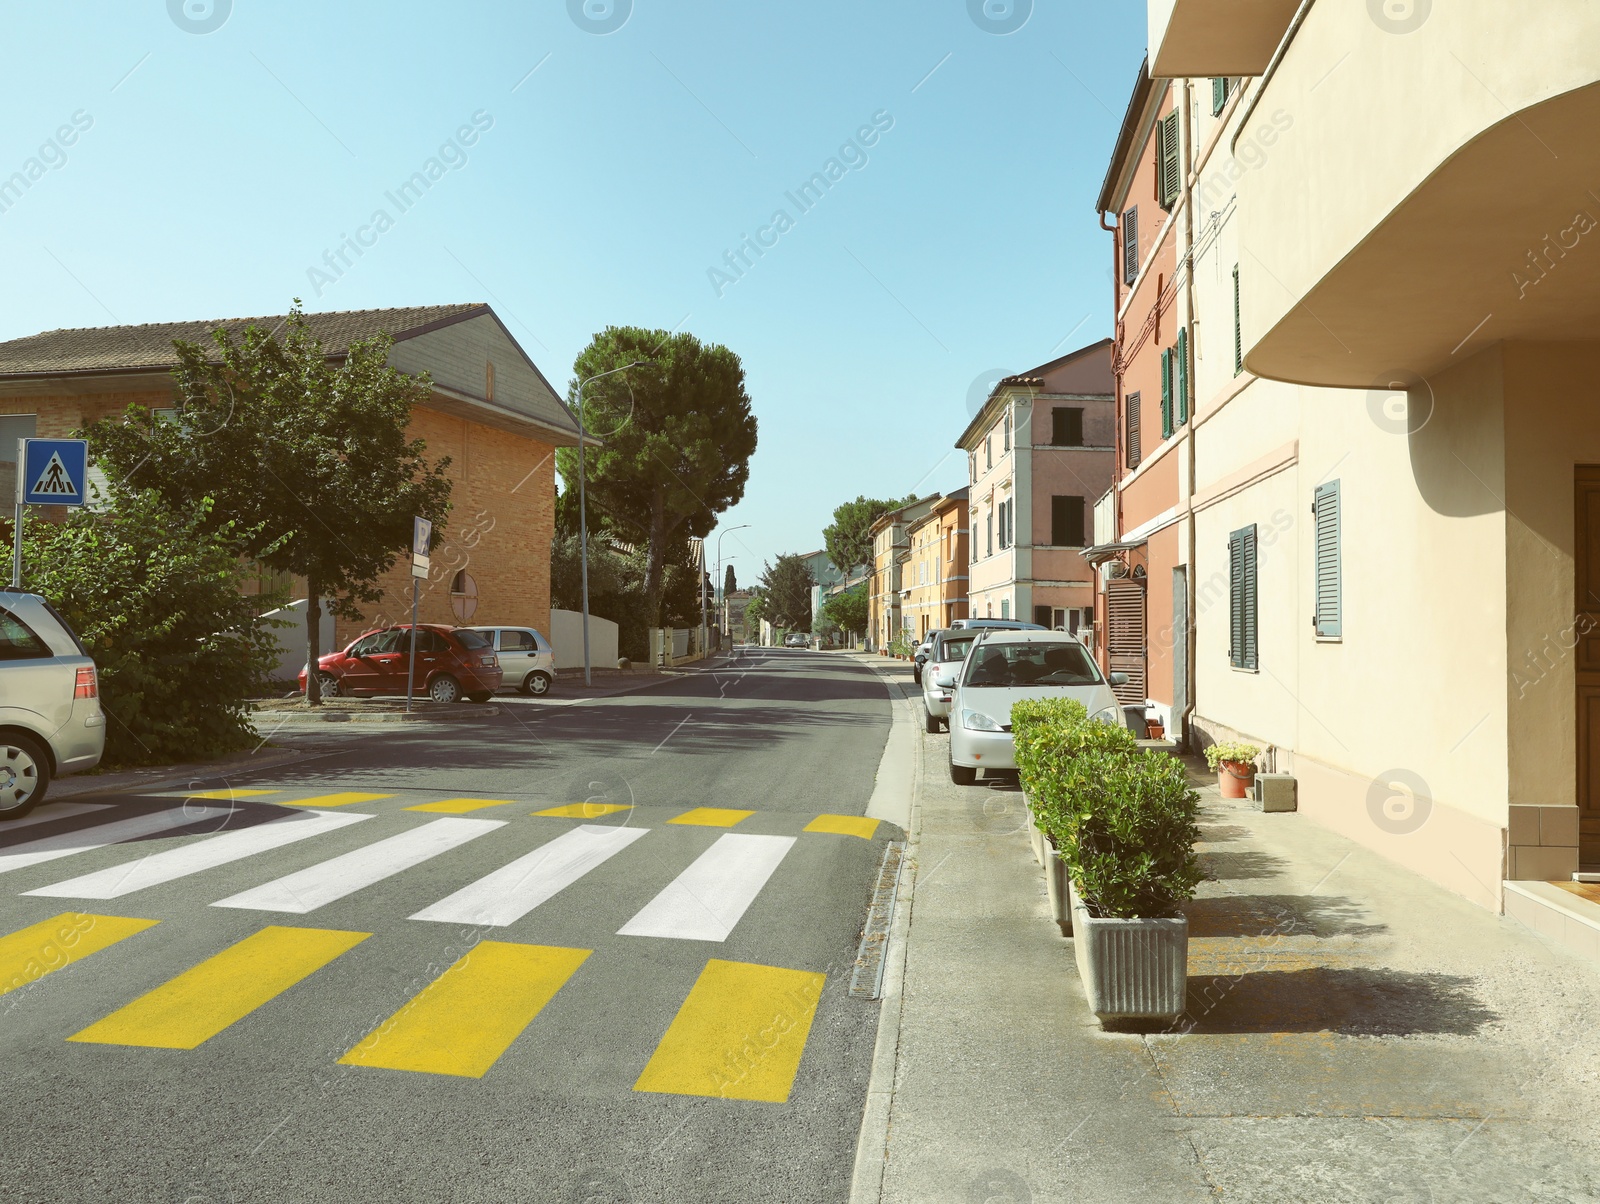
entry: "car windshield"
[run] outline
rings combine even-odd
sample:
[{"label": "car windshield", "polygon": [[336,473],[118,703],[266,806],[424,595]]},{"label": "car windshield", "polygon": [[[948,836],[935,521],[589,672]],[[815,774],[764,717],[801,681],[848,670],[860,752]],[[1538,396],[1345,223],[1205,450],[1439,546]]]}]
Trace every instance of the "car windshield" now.
[{"label": "car windshield", "polygon": [[965,657],[977,636],[973,635],[962,638],[947,638],[942,641],[939,650],[940,663],[962,661]]},{"label": "car windshield", "polygon": [[1101,680],[1098,668],[1084,647],[1077,643],[1009,643],[986,645],[968,660],[963,685],[977,687],[1022,688],[1056,686],[1084,686],[1098,684]]},{"label": "car windshield", "polygon": [[458,629],[453,633],[456,638],[466,649],[473,650],[492,647],[492,641],[482,633],[469,629]]}]

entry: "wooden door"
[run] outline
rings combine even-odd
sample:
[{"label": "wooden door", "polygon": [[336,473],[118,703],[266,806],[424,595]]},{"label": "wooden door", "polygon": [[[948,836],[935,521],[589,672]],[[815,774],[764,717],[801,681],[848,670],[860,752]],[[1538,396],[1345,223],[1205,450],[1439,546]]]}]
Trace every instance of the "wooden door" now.
[{"label": "wooden door", "polygon": [[1575,471],[1575,638],[1577,800],[1580,810],[1580,862],[1586,866],[1600,865],[1600,466],[1578,466]]},{"label": "wooden door", "polygon": [[1113,672],[1122,672],[1128,675],[1127,684],[1112,688],[1119,702],[1125,704],[1142,704],[1147,696],[1146,609],[1145,581],[1133,578],[1110,579],[1106,584],[1109,669]]}]

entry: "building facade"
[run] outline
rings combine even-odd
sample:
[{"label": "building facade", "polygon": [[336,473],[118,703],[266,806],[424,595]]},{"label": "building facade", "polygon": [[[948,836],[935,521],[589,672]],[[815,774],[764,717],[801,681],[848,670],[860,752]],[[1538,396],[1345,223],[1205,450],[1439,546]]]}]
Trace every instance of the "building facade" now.
[{"label": "building facade", "polygon": [[970,616],[1015,619],[1070,631],[1084,630],[1093,622],[1094,577],[1083,553],[1095,540],[1092,506],[1112,481],[1115,411],[1111,340],[1103,340],[1020,375],[1001,379],[955,445],[968,453],[969,603]]},{"label": "building facade", "polygon": [[924,639],[930,631],[947,628],[955,618],[967,617],[967,490],[963,488],[939,499],[929,512],[906,529],[910,555],[902,585],[902,608],[914,635]]},{"label": "building facade", "polygon": [[869,530],[873,551],[872,571],[869,583],[869,649],[875,651],[886,650],[900,635],[910,635],[902,605],[904,567],[909,560],[908,527],[927,515],[940,496],[933,494],[884,514]]}]

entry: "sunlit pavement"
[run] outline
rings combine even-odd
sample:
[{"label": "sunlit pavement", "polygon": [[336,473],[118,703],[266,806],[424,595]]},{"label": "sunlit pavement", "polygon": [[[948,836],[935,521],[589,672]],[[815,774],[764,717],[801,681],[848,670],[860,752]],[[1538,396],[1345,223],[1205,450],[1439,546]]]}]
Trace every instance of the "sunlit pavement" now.
[{"label": "sunlit pavement", "polygon": [[327,1200],[837,1201],[847,1197],[879,1006],[846,993],[882,845],[900,830],[862,817],[889,726],[884,688],[857,664],[810,653],[759,652],[645,692],[570,706],[515,706],[483,723],[296,734],[308,755],[288,765],[173,790],[74,795],[0,831],[0,1015],[11,1115],[0,1151],[0,1197],[8,1201]]}]

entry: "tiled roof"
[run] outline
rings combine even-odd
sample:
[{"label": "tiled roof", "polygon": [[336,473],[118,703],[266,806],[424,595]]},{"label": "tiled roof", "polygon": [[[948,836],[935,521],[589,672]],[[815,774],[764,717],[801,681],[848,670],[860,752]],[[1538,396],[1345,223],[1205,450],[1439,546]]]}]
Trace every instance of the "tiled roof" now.
[{"label": "tiled roof", "polygon": [[[174,366],[177,362],[171,341],[177,339],[209,345],[212,332],[220,326],[237,338],[252,324],[274,332],[286,321],[287,315],[272,316],[54,330],[0,343],[0,379],[21,376],[160,369]],[[351,344],[384,332],[398,339],[433,324],[488,309],[482,303],[305,314],[306,323],[330,355],[343,355]]]}]

